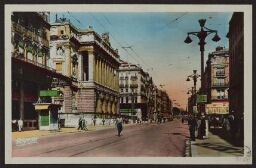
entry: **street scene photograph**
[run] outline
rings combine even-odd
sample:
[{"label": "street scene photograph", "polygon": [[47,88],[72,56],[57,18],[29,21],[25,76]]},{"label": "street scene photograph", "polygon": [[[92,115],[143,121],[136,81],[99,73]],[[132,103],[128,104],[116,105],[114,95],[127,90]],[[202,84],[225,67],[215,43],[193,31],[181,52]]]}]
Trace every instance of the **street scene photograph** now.
[{"label": "street scene photograph", "polygon": [[102,164],[106,163],[137,164],[252,164],[252,6],[246,5],[182,5],[5,5],[5,141],[5,159],[7,163],[41,164],[50,163],[62,163]]}]

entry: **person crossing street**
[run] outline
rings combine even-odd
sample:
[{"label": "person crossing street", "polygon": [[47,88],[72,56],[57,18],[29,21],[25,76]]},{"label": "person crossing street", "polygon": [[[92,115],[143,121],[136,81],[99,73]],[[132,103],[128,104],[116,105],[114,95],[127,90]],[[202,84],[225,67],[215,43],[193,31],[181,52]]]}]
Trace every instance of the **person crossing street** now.
[{"label": "person crossing street", "polygon": [[116,120],[116,125],[118,132],[118,136],[120,136],[123,129],[123,124],[122,126],[123,120],[120,115],[119,115]]}]

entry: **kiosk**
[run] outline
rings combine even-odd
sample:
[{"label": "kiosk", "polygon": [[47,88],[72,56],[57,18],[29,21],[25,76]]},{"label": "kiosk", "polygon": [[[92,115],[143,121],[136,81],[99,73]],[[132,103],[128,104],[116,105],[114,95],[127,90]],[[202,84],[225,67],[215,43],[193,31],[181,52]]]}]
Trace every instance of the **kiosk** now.
[{"label": "kiosk", "polygon": [[35,103],[35,105],[34,103],[35,109],[38,113],[38,120],[39,130],[57,130],[59,129],[58,122],[58,109],[62,106],[61,104],[45,103]]},{"label": "kiosk", "polygon": [[[54,103],[53,98],[57,96],[59,94],[57,90],[40,90],[40,96],[38,100],[38,102],[33,104],[35,107],[36,112],[38,112],[38,124],[39,130],[58,130],[59,128],[58,111],[62,105],[63,104],[60,104]],[[41,99],[42,97],[42,101]]]}]

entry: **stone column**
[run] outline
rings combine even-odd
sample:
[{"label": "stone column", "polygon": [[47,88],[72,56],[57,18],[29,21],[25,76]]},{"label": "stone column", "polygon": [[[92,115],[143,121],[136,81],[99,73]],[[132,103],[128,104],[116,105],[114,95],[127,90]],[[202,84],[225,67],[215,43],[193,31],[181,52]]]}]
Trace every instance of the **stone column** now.
[{"label": "stone column", "polygon": [[71,61],[72,63],[71,57],[71,53],[68,45],[65,46],[65,51],[67,52],[63,53],[66,55],[67,59],[66,61],[67,65],[67,76],[70,77],[72,76],[72,68]]},{"label": "stone column", "polygon": [[89,71],[89,80],[90,82],[94,81],[94,61],[95,61],[92,49],[91,51],[88,51],[88,55],[89,63],[88,61]]}]

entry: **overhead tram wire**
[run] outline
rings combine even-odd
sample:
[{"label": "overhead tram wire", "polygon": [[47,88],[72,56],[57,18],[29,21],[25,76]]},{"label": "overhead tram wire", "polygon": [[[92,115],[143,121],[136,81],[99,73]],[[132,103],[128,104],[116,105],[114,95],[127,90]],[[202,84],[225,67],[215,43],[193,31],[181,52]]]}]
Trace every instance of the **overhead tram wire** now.
[{"label": "overhead tram wire", "polygon": [[121,35],[115,28],[115,27],[110,21],[107,17],[107,16],[102,13],[102,14],[108,22],[114,29],[117,33],[123,40],[127,45],[127,47],[121,47],[124,49],[128,48],[132,50],[132,52],[145,64],[143,65],[147,65],[145,66],[149,68],[146,69],[152,69],[152,70],[158,79],[159,79],[159,78],[155,71],[153,71],[153,68],[148,65],[136,52],[132,49],[133,45],[129,45],[128,43]]},{"label": "overhead tram wire", "polygon": [[137,42],[130,46],[132,46],[132,47],[143,41],[147,39],[153,35],[157,33],[161,30],[166,27],[172,23],[176,21],[188,13],[189,12],[185,12],[185,13],[175,19],[168,23],[164,26],[160,28],[153,33],[147,37],[143,38]]},{"label": "overhead tram wire", "polygon": [[[135,59],[135,61],[139,62],[140,61],[136,60],[136,58],[132,56],[133,55],[129,52],[128,51],[125,47],[123,47],[121,43],[117,40],[115,39],[117,38],[113,37],[113,35],[109,33],[114,40],[119,44],[122,49],[123,49],[130,55]],[[105,30],[106,31],[108,31],[101,23],[92,13],[90,13],[95,19]],[[69,14],[79,23],[85,28],[87,27],[83,25],[79,20],[74,17],[74,15],[73,15],[68,11]]]},{"label": "overhead tram wire", "polygon": [[[139,64],[139,61],[129,52],[128,51],[126,48],[126,47],[123,46],[111,33],[109,33],[112,38],[119,44],[121,48],[125,50],[130,56],[134,58],[134,60],[138,62]],[[105,30],[105,31],[109,31],[104,27],[106,26],[103,26],[101,22],[91,13],[90,13],[94,18]]]},{"label": "overhead tram wire", "polygon": [[[134,58],[134,60],[138,62],[139,63],[141,62],[137,60],[127,49],[128,47],[127,47],[124,47],[113,35],[109,33],[112,38],[119,44],[121,48],[125,50],[130,56]],[[77,18],[68,11],[67,11],[75,20],[85,28],[87,27],[81,23]],[[148,66],[138,55],[131,47],[134,46],[134,45],[131,46],[129,46],[130,49],[135,53],[133,54],[136,54],[144,63],[149,69],[153,67]],[[106,31],[108,31],[96,17],[91,13],[90,13],[93,17],[105,30]],[[156,76],[159,80],[160,81],[161,81],[158,76],[155,71],[152,70]],[[128,43],[123,39],[126,44],[128,44]],[[110,22],[109,19],[108,21]],[[111,25],[114,27],[112,24]],[[163,82],[159,82],[161,83]]]},{"label": "overhead tram wire", "polygon": [[102,14],[107,21],[114,29],[118,35],[122,38],[125,43],[126,43],[127,47],[121,47],[123,48],[127,48],[131,49],[134,54],[137,55],[137,56],[144,64],[146,66],[149,68],[150,68],[144,60],[136,53],[135,52],[132,48],[134,46],[129,45],[128,43],[116,29],[115,27],[110,21],[107,17],[107,16],[102,13]]}]

